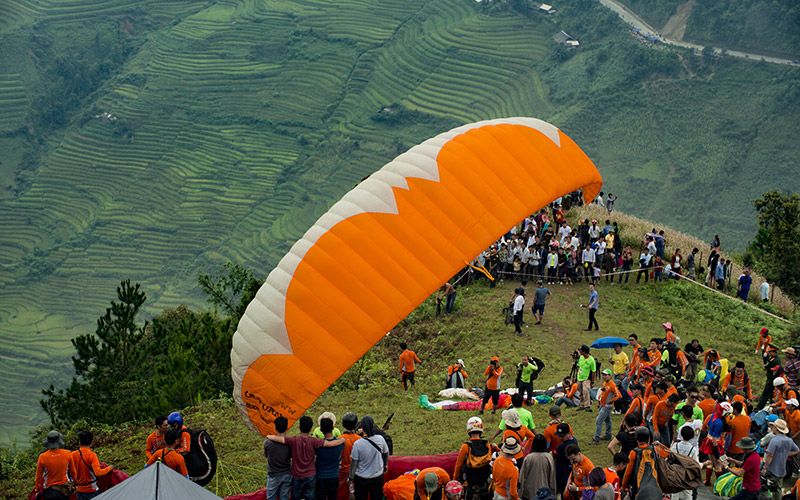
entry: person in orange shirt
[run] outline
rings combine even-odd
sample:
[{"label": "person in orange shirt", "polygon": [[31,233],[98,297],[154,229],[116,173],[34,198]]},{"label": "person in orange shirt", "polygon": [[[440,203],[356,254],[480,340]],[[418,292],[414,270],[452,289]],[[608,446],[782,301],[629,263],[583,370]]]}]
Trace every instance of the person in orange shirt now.
[{"label": "person in orange shirt", "polygon": [[[636,430],[637,449],[631,450],[628,455],[628,462],[623,477],[620,488],[622,492],[630,489],[632,498],[636,498],[636,493],[641,484],[637,483],[640,479],[634,471],[636,467],[636,462],[637,450],[643,454],[648,452],[642,450],[651,450],[651,454],[656,453],[655,449],[651,445],[651,434],[649,430],[643,426]],[[658,472],[653,471],[654,475]]]},{"label": "person in orange shirt", "polygon": [[169,414],[167,418],[168,423],[171,429],[176,430],[179,442],[175,450],[177,452],[183,455],[187,454],[190,450],[191,444],[191,435],[188,429],[184,424],[183,418],[180,412],[175,411]]},{"label": "person in orange shirt", "polygon": [[401,379],[404,390],[407,391],[409,381],[413,389],[415,387],[415,382],[414,377],[416,368],[416,364],[423,364],[415,352],[409,349],[406,342],[401,342],[400,347],[403,350],[399,357],[399,368],[401,372]]},{"label": "person in orange shirt", "polygon": [[708,385],[702,385],[699,390],[701,399],[696,405],[701,409],[703,413],[704,419],[708,417],[714,413],[716,402],[713,396],[713,389]]},{"label": "person in orange shirt", "polygon": [[513,456],[521,466],[521,461],[525,455],[525,451],[530,449],[535,436],[533,432],[521,423],[521,420],[516,409],[512,408],[502,412],[502,417],[506,428],[502,435],[503,443],[507,438],[512,437],[520,444],[520,451]]},{"label": "person in orange shirt", "polygon": [[344,441],[344,446],[342,452],[339,473],[339,487],[337,495],[337,500],[349,500],[350,494],[349,474],[351,466],[351,455],[353,444],[361,438],[356,432],[358,422],[358,418],[355,413],[349,412],[342,417],[342,424],[344,431],[340,436]]},{"label": "person in orange shirt", "polygon": [[791,398],[785,401],[785,419],[789,428],[789,435],[796,443],[800,438],[800,410],[798,410],[798,400],[794,398]]},{"label": "person in orange shirt", "polygon": [[655,439],[666,446],[671,444],[670,422],[672,421],[676,405],[680,402],[680,398],[676,393],[667,398],[658,402],[654,409],[652,417],[652,422]]},{"label": "person in orange shirt", "polygon": [[674,332],[674,329],[671,322],[666,322],[661,325],[665,331],[665,343],[676,343],[677,337]]},{"label": "person in orange shirt", "polygon": [[568,446],[565,451],[567,457],[572,465],[572,469],[564,495],[564,499],[576,499],[581,498],[583,489],[589,486],[587,481],[588,477],[594,466],[590,459],[582,453],[580,447],[576,444]]},{"label": "person in orange shirt", "polygon": [[154,452],[166,446],[164,440],[164,436],[169,427],[167,420],[167,417],[162,415],[155,418],[155,430],[147,437],[146,444],[146,455],[148,461]]},{"label": "person in orange shirt", "polygon": [[70,451],[64,449],[64,440],[62,434],[56,431],[50,431],[47,436],[44,445],[47,450],[39,455],[37,462],[35,485],[35,491],[44,498],[59,500],[67,500],[68,496],[62,493],[60,487],[67,484],[74,475],[72,468]]},{"label": "person in orange shirt", "polygon": [[646,402],[652,392],[652,386],[654,379],[655,372],[652,367],[642,367],[640,370],[640,376],[638,382],[644,387],[643,397]]},{"label": "person in orange shirt", "polygon": [[773,413],[785,413],[785,401],[789,399],[798,399],[796,391],[790,388],[784,377],[776,377],[773,381],[774,392],[773,395],[773,403],[770,405]]},{"label": "person in orange shirt", "polygon": [[668,375],[663,378],[664,384],[666,388],[664,394],[661,398],[662,401],[672,395],[678,395],[678,391],[674,384],[675,382],[675,377],[672,375]]},{"label": "person in orange shirt", "polygon": [[741,361],[737,361],[734,370],[728,373],[722,381],[720,385],[720,392],[731,398],[737,394],[741,394],[750,401],[753,397],[750,380],[745,368],[745,363]]},{"label": "person in orange shirt", "polygon": [[462,388],[466,387],[466,378],[468,378],[468,374],[464,368],[464,361],[459,358],[455,364],[448,366],[447,373],[447,379],[446,388]]},{"label": "person in orange shirt", "polygon": [[440,500],[444,498],[444,488],[450,480],[449,474],[443,469],[439,467],[429,467],[424,469],[420,470],[415,481],[416,491],[416,498],[423,500]]},{"label": "person in orange shirt", "polygon": [[[559,406],[552,406],[549,411],[550,420],[544,430],[543,433],[548,443],[548,451],[553,453],[556,449],[563,441],[561,437],[557,435],[557,429],[559,424],[565,423],[561,417],[561,410]],[[572,434],[572,429],[570,428],[569,433]]]},{"label": "person in orange shirt", "polygon": [[635,334],[630,334],[628,337],[629,344],[632,348],[632,353],[630,363],[629,362],[628,378],[633,381],[638,380],[641,363],[640,351],[641,345],[638,341],[638,336]]},{"label": "person in orange shirt", "polygon": [[497,356],[493,356],[484,372],[484,377],[486,377],[486,383],[483,397],[479,413],[482,414],[487,403],[491,398],[493,406],[492,413],[495,414],[499,405],[500,383],[503,370],[502,366],[500,366],[500,358]]},{"label": "person in orange shirt", "polygon": [[[493,452],[499,452],[499,448],[495,445],[483,439],[484,426],[481,417],[474,416],[469,418],[466,424],[466,428],[469,440],[461,445],[458,454],[454,468],[453,478],[458,481],[470,482],[469,475],[480,476],[480,480],[488,482],[489,476],[491,471],[488,467],[490,457]],[[468,470],[467,460],[471,452],[475,455],[475,450],[481,450],[481,454],[476,456],[487,456],[485,475],[484,468]],[[471,487],[481,488],[485,484],[472,484]]]},{"label": "person in orange shirt", "polygon": [[148,466],[158,461],[171,468],[188,479],[188,472],[183,455],[178,452],[176,447],[180,441],[179,431],[175,429],[170,429],[165,435],[166,447],[159,450],[147,461]]},{"label": "person in orange shirt", "polygon": [[651,422],[656,405],[661,401],[666,389],[665,385],[661,382],[655,381],[652,385],[652,393],[647,397],[645,401],[644,420],[647,422]]},{"label": "person in orange shirt", "polygon": [[728,455],[735,459],[740,460],[745,452],[736,445],[744,437],[749,436],[751,425],[751,421],[749,417],[743,413],[743,404],[737,401],[732,404],[733,414],[729,416],[727,421],[730,428],[730,433],[731,437],[730,442],[731,443],[727,451]]},{"label": "person in orange shirt", "polygon": [[755,353],[763,352],[770,346],[772,342],[772,338],[767,328],[761,328],[755,349]]},{"label": "person in orange shirt", "polygon": [[661,360],[662,355],[660,351],[658,341],[661,339],[655,339],[655,338],[650,341],[647,352],[647,358],[642,360],[642,367],[652,367],[654,371],[659,367]]},{"label": "person in orange shirt", "polygon": [[632,398],[631,402],[623,418],[634,414],[638,415],[639,421],[637,425],[641,425],[644,422],[645,404],[643,397],[643,393],[644,389],[642,385],[637,383],[629,385],[629,390],[631,394]]},{"label": "person in orange shirt", "polygon": [[598,414],[596,418],[596,428],[592,443],[598,443],[600,440],[600,434],[604,423],[606,428],[605,439],[611,440],[612,436],[612,419],[611,414],[614,402],[620,399],[621,395],[613,379],[613,372],[609,368],[602,371],[603,386],[599,389],[598,406]]},{"label": "person in orange shirt", "polygon": [[518,441],[512,437],[508,437],[504,442],[500,450],[501,454],[494,462],[492,469],[492,479],[494,484],[495,500],[519,500],[518,489],[519,470],[512,460],[514,456],[521,452],[521,447]]},{"label": "person in orange shirt", "polygon": [[97,484],[97,477],[104,476],[114,469],[110,466],[102,467],[95,452],[90,448],[93,440],[93,435],[91,431],[79,431],[78,436],[80,446],[79,449],[71,453],[71,466],[74,473],[73,479],[76,486],[77,492],[78,500],[89,500],[100,494]]}]

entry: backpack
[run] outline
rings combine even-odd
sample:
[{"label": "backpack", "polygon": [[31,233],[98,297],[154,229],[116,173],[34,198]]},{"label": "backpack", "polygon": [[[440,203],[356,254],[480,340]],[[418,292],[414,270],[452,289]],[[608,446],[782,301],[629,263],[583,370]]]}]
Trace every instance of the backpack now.
[{"label": "backpack", "polygon": [[668,353],[667,365],[670,371],[674,375],[679,376],[681,371],[678,359],[677,353],[679,349],[677,345],[671,342],[666,344],[665,345],[665,349]]},{"label": "backpack", "polygon": [[665,460],[658,455],[659,465],[659,485],[664,493],[677,493],[681,491],[695,489],[702,485],[702,470],[700,464],[690,457],[675,453],[670,453],[669,457]]},{"label": "backpack", "polygon": [[208,433],[203,429],[197,430],[186,430],[190,435],[190,451],[184,455],[186,466],[189,473],[189,477],[192,481],[201,486],[205,486],[211,481],[215,474],[217,466],[217,455],[213,441]]},{"label": "backpack", "polygon": [[661,500],[663,497],[663,493],[659,484],[659,471],[658,456],[652,445],[645,448],[635,448],[634,450],[636,455],[633,472],[633,484],[631,490],[633,498],[640,500]]},{"label": "backpack", "polygon": [[486,440],[481,439],[479,440],[472,440],[466,441],[468,448],[468,453],[463,467],[466,483],[472,487],[476,487],[481,488],[486,487],[491,473],[491,459],[492,457],[491,448]]},{"label": "backpack", "polygon": [[531,357],[537,368],[533,372],[531,376],[531,381],[538,379],[538,378],[545,368],[545,363],[540,359],[536,357]]}]

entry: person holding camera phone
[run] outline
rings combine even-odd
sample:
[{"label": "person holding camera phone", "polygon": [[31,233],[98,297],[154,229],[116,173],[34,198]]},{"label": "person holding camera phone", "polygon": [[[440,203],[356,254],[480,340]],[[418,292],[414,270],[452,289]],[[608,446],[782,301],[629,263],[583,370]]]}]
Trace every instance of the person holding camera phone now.
[{"label": "person holding camera phone", "polygon": [[486,383],[483,397],[479,413],[483,414],[485,406],[490,398],[493,404],[492,413],[495,414],[499,404],[500,386],[500,379],[504,370],[500,364],[500,360],[498,356],[492,356],[489,364],[485,370],[484,375],[486,378]]}]

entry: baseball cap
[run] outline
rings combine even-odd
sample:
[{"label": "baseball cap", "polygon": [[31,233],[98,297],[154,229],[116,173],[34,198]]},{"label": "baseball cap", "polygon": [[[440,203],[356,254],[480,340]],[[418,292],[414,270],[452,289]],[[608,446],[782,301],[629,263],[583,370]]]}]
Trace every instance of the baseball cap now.
[{"label": "baseball cap", "polygon": [[564,436],[570,433],[570,428],[568,424],[564,423],[559,423],[556,429],[556,435],[560,436]]}]

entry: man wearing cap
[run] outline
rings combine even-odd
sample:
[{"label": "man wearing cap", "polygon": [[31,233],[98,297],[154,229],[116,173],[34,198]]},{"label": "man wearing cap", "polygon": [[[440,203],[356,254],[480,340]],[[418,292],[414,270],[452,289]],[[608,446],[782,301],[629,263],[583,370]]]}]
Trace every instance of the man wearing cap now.
[{"label": "man wearing cap", "polygon": [[791,388],[796,389],[800,386],[800,359],[798,359],[796,350],[792,347],[785,348],[781,351],[786,354],[786,359],[783,370],[784,370],[786,381]]},{"label": "man wearing cap", "polygon": [[785,401],[789,399],[797,399],[797,394],[795,390],[789,388],[784,377],[776,377],[773,381],[774,391],[773,398],[773,402],[771,406],[773,413],[783,413],[785,410]]},{"label": "man wearing cap", "polygon": [[788,436],[789,432],[789,428],[784,420],[778,419],[772,425],[775,435],[770,441],[766,449],[766,453],[764,457],[764,461],[768,473],[776,480],[778,488],[773,494],[774,499],[779,500],[784,478],[788,476],[787,465],[788,459],[800,453],[800,449],[794,441]]},{"label": "man wearing cap", "polygon": [[441,500],[443,496],[443,490],[450,480],[449,474],[443,469],[439,467],[428,467],[420,471],[415,481],[416,489],[414,499],[431,500]]},{"label": "man wearing cap", "polygon": [[613,372],[609,369],[605,369],[602,373],[603,385],[600,389],[598,400],[598,415],[596,419],[596,430],[592,441],[597,444],[600,440],[600,434],[604,423],[606,428],[605,439],[610,440],[612,437],[612,420],[611,413],[614,402],[621,398],[621,394],[613,380]]},{"label": "man wearing cap", "polygon": [[491,398],[493,405],[492,413],[495,414],[499,403],[500,387],[500,382],[503,371],[503,367],[499,365],[500,359],[498,356],[492,356],[488,365],[484,372],[484,376],[486,379],[484,394],[479,413],[482,414],[487,403]]},{"label": "man wearing cap", "polygon": [[751,437],[744,437],[735,443],[737,447],[743,450],[745,455],[744,460],[740,462],[729,458],[728,460],[733,463],[741,463],[741,468],[735,467],[727,466],[725,470],[735,475],[743,478],[741,491],[731,499],[734,500],[758,500],[761,487],[760,472],[761,462],[761,458],[755,451],[757,444]]},{"label": "man wearing cap", "polygon": [[798,410],[798,400],[795,398],[790,398],[785,401],[785,419],[787,423],[789,431],[789,436],[796,441],[800,438],[800,410]]},{"label": "man wearing cap", "polygon": [[451,480],[446,484],[445,489],[445,495],[447,500],[460,500],[462,495],[463,490],[463,486],[460,482],[455,480]]},{"label": "man wearing cap", "polygon": [[448,367],[447,376],[447,388],[465,388],[465,380],[468,376],[468,373],[464,370],[465,364],[462,359],[458,359],[456,363]]},{"label": "man wearing cap", "polygon": [[591,377],[593,373],[597,370],[595,358],[590,355],[590,348],[583,344],[580,348],[580,356],[577,361],[578,370],[577,377],[577,381],[580,387],[581,395],[581,402],[578,411],[586,411],[591,412],[590,392],[592,384]]},{"label": "man wearing cap", "polygon": [[40,454],[37,461],[35,491],[43,494],[43,498],[59,500],[67,500],[69,496],[61,493],[60,488],[69,482],[69,477],[73,477],[76,473],[72,469],[70,452],[64,448],[64,440],[62,434],[56,431],[49,431],[44,444],[46,450]]},{"label": "man wearing cap", "polygon": [[567,454],[567,450],[570,446],[579,444],[575,438],[569,425],[565,423],[562,423],[557,425],[556,435],[561,439],[561,443],[557,447],[554,453],[556,472],[557,493],[565,491],[572,469],[572,465]]}]

